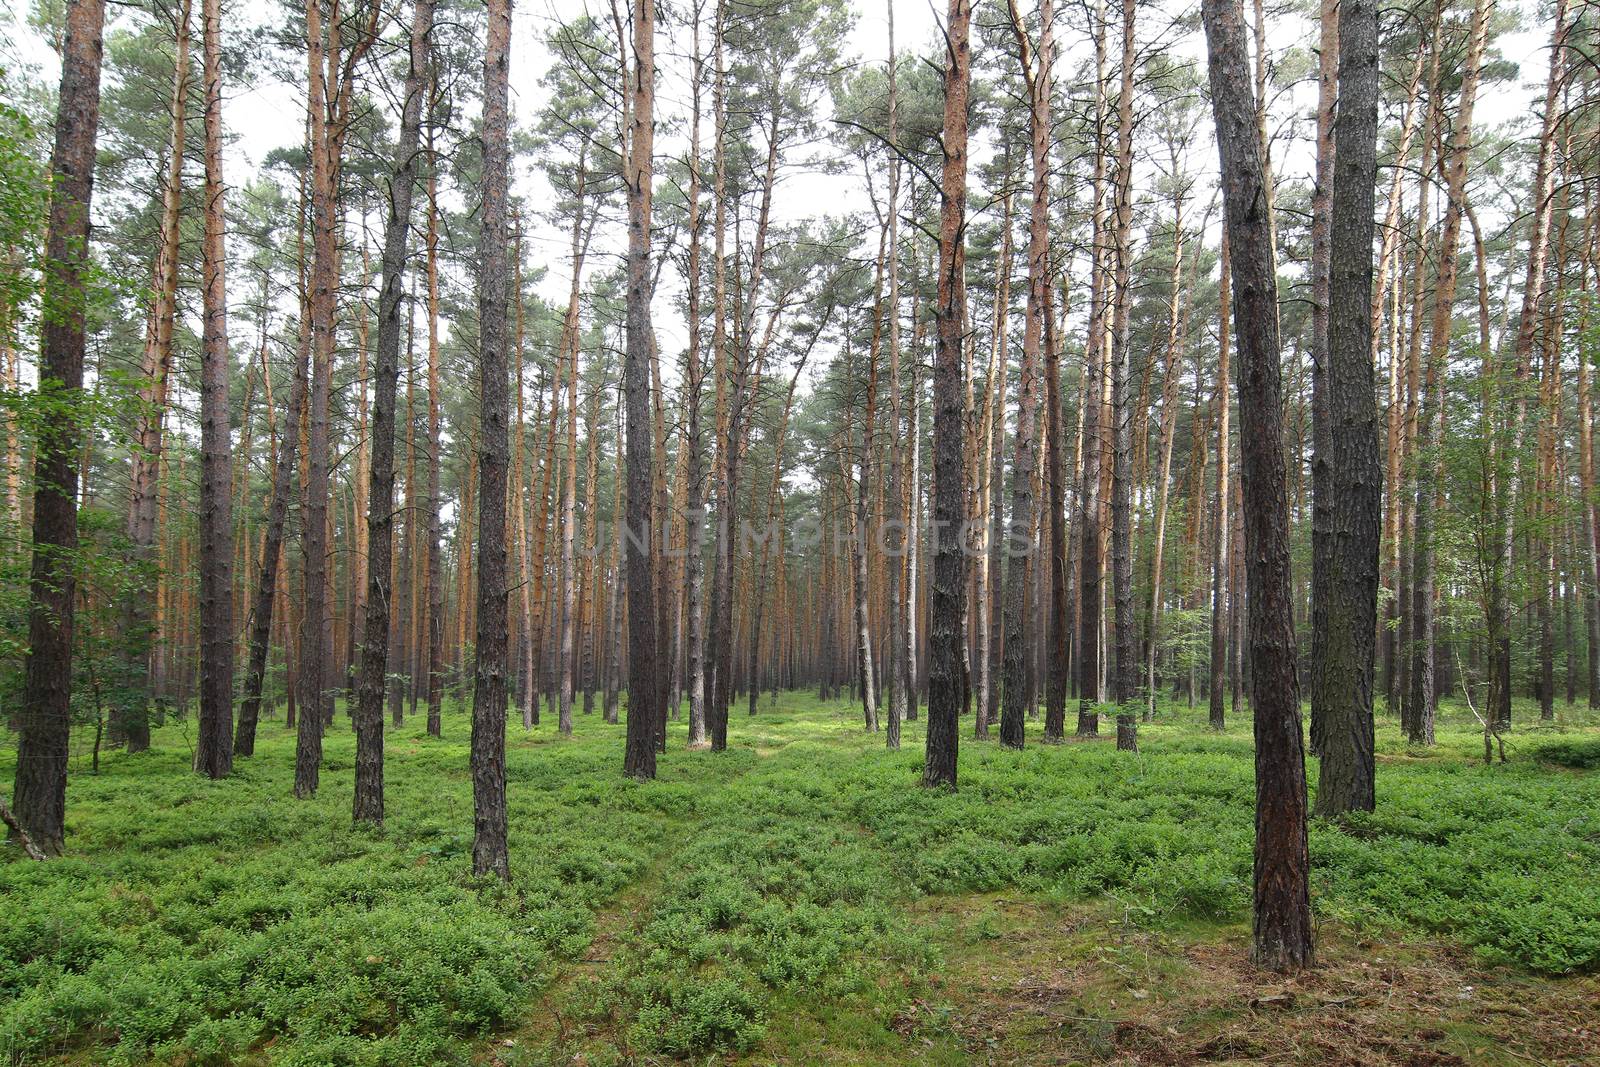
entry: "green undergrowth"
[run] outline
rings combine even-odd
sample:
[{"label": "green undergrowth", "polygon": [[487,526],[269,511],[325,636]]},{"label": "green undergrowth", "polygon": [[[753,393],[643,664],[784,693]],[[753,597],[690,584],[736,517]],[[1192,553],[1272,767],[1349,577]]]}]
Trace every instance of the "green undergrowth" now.
[{"label": "green undergrowth", "polygon": [[76,775],[69,784],[68,857],[43,864],[12,862],[0,868],[6,919],[0,923],[0,1051],[16,1060],[89,1049],[89,1061],[233,1063],[251,1054],[283,1064],[422,1064],[457,1059],[462,1039],[515,1018],[560,960],[582,950],[590,938],[593,911],[639,874],[662,842],[662,790],[640,787],[615,775],[607,746],[524,742],[518,732],[508,770],[514,886],[476,885],[470,876],[471,800],[464,716],[454,715],[442,742],[409,728],[389,733],[386,825],[383,832],[351,828],[353,744],[342,717],[329,735],[320,793],[310,802],[291,799],[293,736],[278,723],[267,724],[256,757],[238,762],[232,779],[214,783],[192,775],[178,726],[159,733],[152,753],[104,757],[100,776]]},{"label": "green undergrowth", "polygon": [[[571,741],[511,727],[508,760],[513,885],[478,884],[470,877],[471,808],[466,715],[449,708],[441,741],[408,726],[387,734],[387,822],[382,832],[350,827],[353,744],[343,715],[329,734],[320,795],[291,800],[293,735],[275,721],[230,780],[212,783],[191,774],[183,723],[159,731],[152,753],[105,753],[98,776],[75,766],[69,789],[69,856],[42,865],[15,859],[0,866],[0,1055],[15,1061],[407,1065],[464,1062],[485,1034],[519,1035],[500,1062],[540,1063],[578,1046],[588,1061],[762,1049],[791,1035],[818,1034],[893,1058],[896,1017],[941,964],[913,905],[922,897],[1020,891],[1043,901],[1096,901],[1136,926],[1234,927],[1248,912],[1253,790],[1249,721],[1239,715],[1221,736],[1206,728],[1203,712],[1173,706],[1141,730],[1139,754],[1118,753],[1109,738],[1043,746],[1034,722],[1023,752],[963,740],[958,792],[920,790],[921,723],[908,723],[902,752],[861,731],[856,708],[792,692],[754,719],[736,714],[728,753],[687,751],[677,722],[657,782],[637,784],[620,776],[622,730],[585,715]],[[1392,721],[1379,721],[1378,812],[1311,830],[1316,905],[1323,919],[1374,931],[1410,930],[1462,941],[1489,961],[1549,975],[1600,970],[1600,778],[1589,772],[1600,729],[1582,714],[1551,727],[1518,720],[1504,764],[1484,766],[1474,718],[1447,707],[1434,749],[1407,749]],[[602,923],[611,947],[584,963]]]}]

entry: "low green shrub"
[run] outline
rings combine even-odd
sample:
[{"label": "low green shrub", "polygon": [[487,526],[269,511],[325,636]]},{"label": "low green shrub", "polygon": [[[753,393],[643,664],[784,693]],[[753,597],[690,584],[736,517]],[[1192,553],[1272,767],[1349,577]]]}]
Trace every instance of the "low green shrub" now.
[{"label": "low green shrub", "polygon": [[[70,785],[67,858],[0,863],[0,1059],[21,1064],[73,1053],[94,1062],[404,1065],[466,1062],[476,1039],[524,1017],[561,963],[587,951],[604,909],[612,947],[600,972],[563,992],[565,1015],[607,1024],[637,1054],[688,1056],[756,1048],[780,1016],[862,1004],[885,1025],[939,960],[915,914],[920,896],[1005,892],[1063,901],[1113,899],[1129,923],[1239,922],[1249,917],[1254,779],[1248,729],[1213,734],[1200,712],[1164,707],[1132,756],[1104,740],[1042,746],[1033,727],[1021,753],[963,739],[957,792],[919,789],[922,723],[907,723],[902,751],[888,753],[848,706],[788,693],[781,707],[737,728],[728,753],[685,752],[680,722],[653,784],[620,776],[621,728],[585,717],[572,741],[512,728],[508,756],[512,886],[470,877],[471,802],[465,716],[449,713],[443,742],[407,728],[388,736],[387,825],[381,832],[350,827],[351,775],[329,769],[316,799],[291,799],[293,733],[265,723],[256,755],[222,783],[192,775],[179,724],[163,728],[148,754],[104,753],[101,775],[75,774]],[[1491,961],[1549,975],[1600,970],[1600,777],[1584,773],[1600,756],[1593,725],[1540,730],[1540,746],[1485,767],[1475,719],[1447,705],[1436,750],[1421,756],[1380,720],[1377,812],[1311,826],[1315,905],[1321,916],[1362,928],[1456,938]],[[325,740],[334,765],[350,766],[351,735],[336,728]]]}]

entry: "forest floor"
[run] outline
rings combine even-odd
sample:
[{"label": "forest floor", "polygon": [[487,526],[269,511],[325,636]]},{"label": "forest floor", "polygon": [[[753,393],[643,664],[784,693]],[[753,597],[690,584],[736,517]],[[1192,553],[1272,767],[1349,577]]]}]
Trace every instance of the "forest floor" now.
[{"label": "forest floor", "polygon": [[188,772],[193,722],[164,726],[150,754],[74,755],[65,859],[0,862],[0,1060],[16,1062],[226,1064],[828,1064],[1600,1064],[1600,716],[1559,705],[1555,724],[1520,704],[1505,763],[1484,766],[1477,722],[1465,708],[1444,708],[1437,747],[1407,749],[1393,720],[1379,720],[1378,812],[1311,831],[1320,966],[1289,981],[1248,964],[1252,765],[1248,719],[1213,734],[1201,709],[1164,706],[1134,755],[1117,752],[1110,736],[1045,747],[1034,721],[1023,753],[963,739],[959,792],[920,790],[921,722],[908,723],[900,753],[863,730],[856,705],[785,692],[752,719],[738,706],[726,754],[686,751],[680,720],[653,784],[621,778],[621,729],[579,712],[574,739],[510,729],[511,888],[471,879],[467,716],[447,705],[443,741],[410,724],[387,732],[387,823],[381,832],[350,827],[353,745],[342,711],[327,739],[321,791],[313,801],[291,800],[293,737],[280,720],[265,723],[257,754],[221,783]]}]

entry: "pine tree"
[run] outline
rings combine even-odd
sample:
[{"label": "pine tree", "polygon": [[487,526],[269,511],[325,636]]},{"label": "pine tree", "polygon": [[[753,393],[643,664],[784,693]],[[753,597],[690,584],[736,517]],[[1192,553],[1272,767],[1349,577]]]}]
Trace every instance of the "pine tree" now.
[{"label": "pine tree", "polygon": [[1202,11],[1209,51],[1209,74],[1231,261],[1238,358],[1242,472],[1248,584],[1250,657],[1256,745],[1256,824],[1252,960],[1258,965],[1279,971],[1298,971],[1313,964],[1307,833],[1307,803],[1290,582],[1287,486],[1281,429],[1282,402],[1276,279],[1273,266],[1272,231],[1259,124],[1255,120],[1242,18],[1233,0],[1204,0]]}]

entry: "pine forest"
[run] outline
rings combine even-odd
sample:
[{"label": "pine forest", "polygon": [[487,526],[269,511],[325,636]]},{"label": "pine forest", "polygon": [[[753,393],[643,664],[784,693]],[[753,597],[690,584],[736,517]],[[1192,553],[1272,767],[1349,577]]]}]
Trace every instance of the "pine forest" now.
[{"label": "pine forest", "polygon": [[15,0],[0,21],[0,1059],[10,1064],[351,1067],[715,1064],[1600,1065],[1600,8],[1590,0],[514,0],[509,0]]}]

